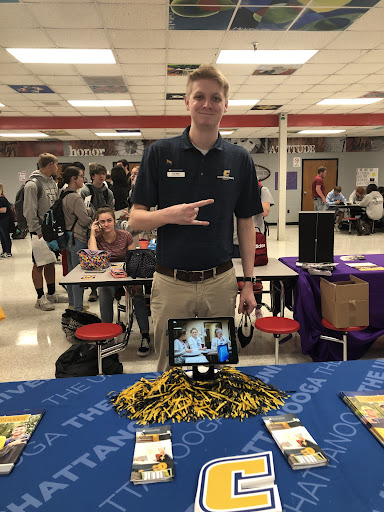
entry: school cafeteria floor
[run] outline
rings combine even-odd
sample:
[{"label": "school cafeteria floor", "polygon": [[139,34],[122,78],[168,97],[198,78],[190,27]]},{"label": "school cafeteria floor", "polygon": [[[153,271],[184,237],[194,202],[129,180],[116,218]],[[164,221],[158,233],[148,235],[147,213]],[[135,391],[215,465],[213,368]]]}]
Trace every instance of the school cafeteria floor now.
[{"label": "school cafeteria floor", "polygon": [[[58,304],[55,311],[44,312],[34,308],[36,296],[31,279],[30,239],[13,241],[13,258],[5,259],[0,258],[0,304],[7,317],[0,324],[0,382],[54,378],[56,360],[70,345],[61,329],[61,315],[64,311],[66,304]],[[384,232],[379,232],[369,236],[358,237],[345,231],[335,233],[335,254],[380,253],[384,251]],[[250,345],[240,352],[240,365],[245,366],[274,364],[274,344],[272,335],[262,334],[255,330],[253,339]],[[125,373],[149,372],[156,370],[156,358],[153,351],[145,358],[137,356],[137,349],[141,340],[136,322],[127,349],[118,355],[123,363]],[[268,243],[269,257],[294,256],[298,254],[298,226],[287,226],[287,241],[276,241],[276,227],[271,227]],[[280,364],[311,362],[310,357],[301,354],[299,334],[280,348]],[[365,355],[365,359],[375,359],[384,356],[384,337],[380,337]],[[87,303],[89,291],[85,290],[85,303],[90,305],[90,311],[98,313],[98,303]],[[56,265],[57,281],[61,272],[61,265]],[[58,293],[66,293],[62,287],[57,286]],[[264,315],[270,314],[263,307]]]}]

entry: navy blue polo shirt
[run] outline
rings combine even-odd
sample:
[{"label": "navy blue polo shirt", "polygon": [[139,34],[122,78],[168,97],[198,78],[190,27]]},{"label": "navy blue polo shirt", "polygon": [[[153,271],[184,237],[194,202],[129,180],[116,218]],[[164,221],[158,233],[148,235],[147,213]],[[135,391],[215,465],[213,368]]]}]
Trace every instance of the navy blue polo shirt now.
[{"label": "navy blue polo shirt", "polygon": [[233,213],[240,218],[247,218],[262,212],[259,189],[253,161],[250,155],[244,148],[228,143],[219,136],[215,144],[205,156],[189,141],[189,126],[181,136],[156,141],[145,150],[134,189],[132,202],[149,208],[156,206],[160,209],[183,203],[188,203],[214,198],[215,203],[200,208],[197,220],[210,221],[210,226],[191,226],[168,224],[158,228],[157,253],[157,262],[167,267],[186,270],[200,270],[212,268],[230,260],[233,254]]}]

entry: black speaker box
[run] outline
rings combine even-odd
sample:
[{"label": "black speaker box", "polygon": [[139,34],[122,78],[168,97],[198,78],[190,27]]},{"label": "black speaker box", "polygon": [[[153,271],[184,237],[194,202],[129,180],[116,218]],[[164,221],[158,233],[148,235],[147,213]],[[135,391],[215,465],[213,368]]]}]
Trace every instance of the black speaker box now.
[{"label": "black speaker box", "polygon": [[299,214],[299,257],[298,261],[304,263],[334,263],[334,211],[317,212],[301,211]]}]

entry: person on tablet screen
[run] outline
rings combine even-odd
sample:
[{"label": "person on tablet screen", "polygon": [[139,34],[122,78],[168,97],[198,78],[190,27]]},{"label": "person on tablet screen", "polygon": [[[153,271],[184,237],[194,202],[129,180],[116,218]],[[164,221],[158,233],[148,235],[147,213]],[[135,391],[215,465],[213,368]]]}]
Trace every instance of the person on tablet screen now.
[{"label": "person on tablet screen", "polygon": [[[185,105],[191,116],[191,125],[187,127],[181,136],[156,141],[145,150],[132,197],[133,206],[129,216],[131,229],[150,231],[157,228],[157,263],[154,275],[151,299],[151,309],[154,326],[154,340],[158,361],[157,369],[161,372],[169,368],[167,353],[168,343],[166,331],[169,318],[234,316],[238,287],[232,262],[233,252],[233,212],[237,218],[237,227],[245,284],[240,294],[239,312],[252,312],[256,304],[252,286],[255,238],[252,216],[262,212],[260,197],[253,160],[247,150],[222,139],[219,133],[220,122],[228,107],[229,82],[214,65],[203,65],[188,75],[185,99]],[[149,211],[157,205],[157,210]]]},{"label": "person on tablet screen", "polygon": [[217,347],[220,345],[228,345],[228,350],[232,349],[231,348],[231,343],[229,339],[225,336],[224,335],[222,329],[217,329],[216,332],[216,337],[212,339],[211,348],[211,350],[216,350],[217,352]]},{"label": "person on tablet screen", "polygon": [[174,362],[178,364],[184,363],[185,361],[185,354],[188,354],[192,352],[192,351],[189,347],[186,342],[186,334],[185,330],[180,332],[179,337],[174,340]]}]

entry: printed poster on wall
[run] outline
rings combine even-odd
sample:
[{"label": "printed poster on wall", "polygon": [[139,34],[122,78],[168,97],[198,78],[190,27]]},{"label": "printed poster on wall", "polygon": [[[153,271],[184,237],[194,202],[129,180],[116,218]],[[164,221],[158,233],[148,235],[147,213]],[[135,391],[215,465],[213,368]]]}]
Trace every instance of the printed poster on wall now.
[{"label": "printed poster on wall", "polygon": [[370,184],[374,182],[377,186],[378,184],[378,168],[357,168],[356,171],[356,187],[359,186],[365,187]]}]

